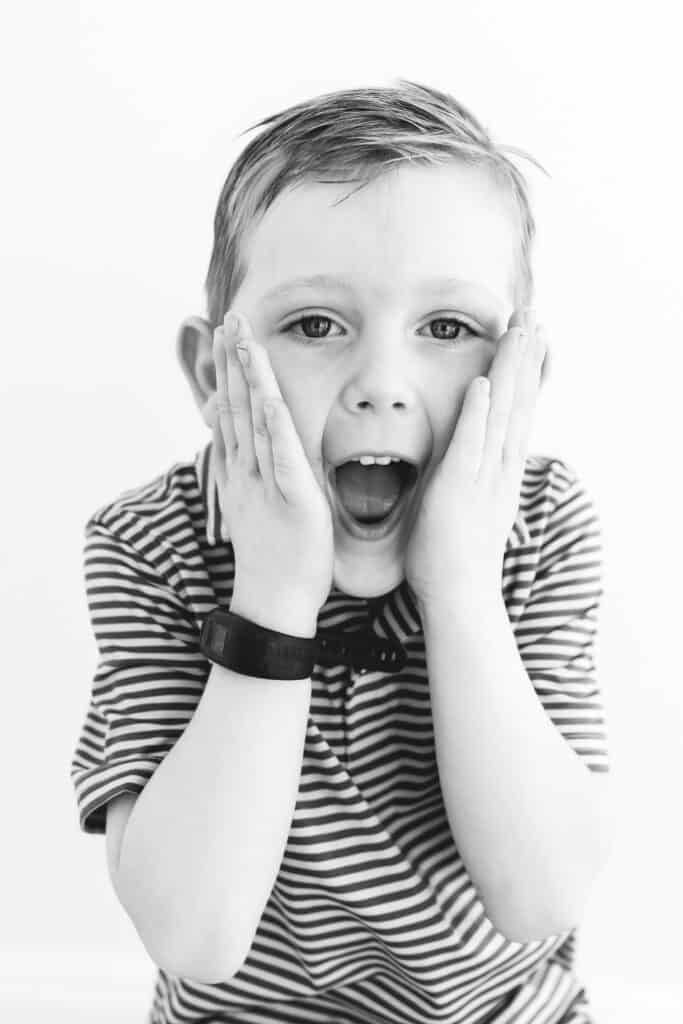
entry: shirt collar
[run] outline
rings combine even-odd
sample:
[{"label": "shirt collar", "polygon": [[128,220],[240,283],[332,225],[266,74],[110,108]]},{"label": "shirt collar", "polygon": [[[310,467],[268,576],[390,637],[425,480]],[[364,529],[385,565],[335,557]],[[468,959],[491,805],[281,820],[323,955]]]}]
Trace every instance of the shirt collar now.
[{"label": "shirt collar", "polygon": [[[324,608],[336,613],[359,601],[365,604],[372,620],[374,630],[381,636],[392,637],[401,641],[422,631],[422,625],[414,591],[405,578],[401,584],[387,594],[371,599],[357,598],[344,594],[340,589],[333,585]],[[213,441],[197,452],[195,459],[196,474],[206,520],[205,536],[207,544],[212,547],[229,542],[229,536],[224,536],[213,456]],[[531,537],[528,525],[520,507],[512,528],[506,542],[505,553],[509,554],[530,543]]]}]

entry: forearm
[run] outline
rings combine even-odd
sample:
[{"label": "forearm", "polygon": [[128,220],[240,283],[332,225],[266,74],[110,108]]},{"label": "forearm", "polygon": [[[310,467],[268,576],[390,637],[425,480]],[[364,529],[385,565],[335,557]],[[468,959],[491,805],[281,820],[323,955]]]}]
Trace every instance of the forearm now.
[{"label": "forearm", "polygon": [[[279,869],[296,803],[311,694],[311,680],[255,679],[213,664],[202,698],[187,728],[141,792],[124,832],[118,871],[118,891],[150,955],[171,965],[190,965],[207,980],[224,981],[243,963]],[[291,618],[287,627],[273,624],[272,628],[297,633]]]},{"label": "forearm", "polygon": [[572,927],[589,890],[606,859],[610,840],[607,807],[601,794],[603,781],[588,770],[556,728],[537,697],[520,657],[501,595],[468,594],[422,611],[438,767],[446,811],[455,842],[491,920],[506,936],[522,941],[558,933]]}]

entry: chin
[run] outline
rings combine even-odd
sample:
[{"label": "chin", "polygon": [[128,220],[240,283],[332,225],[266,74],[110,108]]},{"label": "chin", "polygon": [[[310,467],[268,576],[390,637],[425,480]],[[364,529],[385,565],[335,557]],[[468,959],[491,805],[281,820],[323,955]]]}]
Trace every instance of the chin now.
[{"label": "chin", "polygon": [[392,558],[387,554],[377,559],[367,556],[344,555],[335,551],[333,584],[346,594],[360,598],[374,598],[388,593],[400,585],[404,576],[403,558]]}]

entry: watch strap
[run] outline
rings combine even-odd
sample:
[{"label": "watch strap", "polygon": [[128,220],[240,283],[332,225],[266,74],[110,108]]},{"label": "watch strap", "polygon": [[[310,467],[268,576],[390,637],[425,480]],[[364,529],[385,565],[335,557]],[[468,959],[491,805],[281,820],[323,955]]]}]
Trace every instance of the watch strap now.
[{"label": "watch strap", "polygon": [[388,672],[400,670],[405,664],[407,657],[403,646],[393,639],[380,637],[369,629],[351,632],[319,629],[315,637],[304,638],[282,633],[263,627],[224,608],[218,607],[209,612],[203,624],[200,637],[200,650],[208,659],[243,674],[260,678],[289,679],[310,678],[316,663],[328,667],[346,663],[358,672],[375,671]]}]

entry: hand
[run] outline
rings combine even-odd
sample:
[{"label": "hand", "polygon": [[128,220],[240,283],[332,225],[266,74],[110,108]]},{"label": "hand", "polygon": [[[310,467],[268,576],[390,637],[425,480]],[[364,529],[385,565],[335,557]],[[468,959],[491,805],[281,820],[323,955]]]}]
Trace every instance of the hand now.
[{"label": "hand", "polygon": [[[404,560],[406,577],[423,609],[456,590],[500,591],[505,544],[517,514],[527,448],[540,382],[540,373],[546,349],[542,327],[536,328],[534,312],[517,311],[510,319],[507,331],[502,335],[487,378],[476,377],[469,386],[446,453],[427,483]],[[527,327],[528,341],[524,350],[519,344],[522,323]]]},{"label": "hand", "polygon": [[[281,610],[283,628],[290,608],[303,609],[315,632],[316,615],[328,596],[333,578],[334,545],[331,512],[324,488],[322,457],[316,466],[317,478],[305,453],[264,346],[257,342],[244,314],[239,314],[238,335],[229,334],[230,313],[222,326],[215,330],[213,348],[217,382],[217,420],[214,431],[219,502],[235,552],[235,591],[252,607]],[[273,402],[274,414],[268,424],[264,415],[264,401]],[[242,366],[236,353],[235,341],[249,354]]]}]

